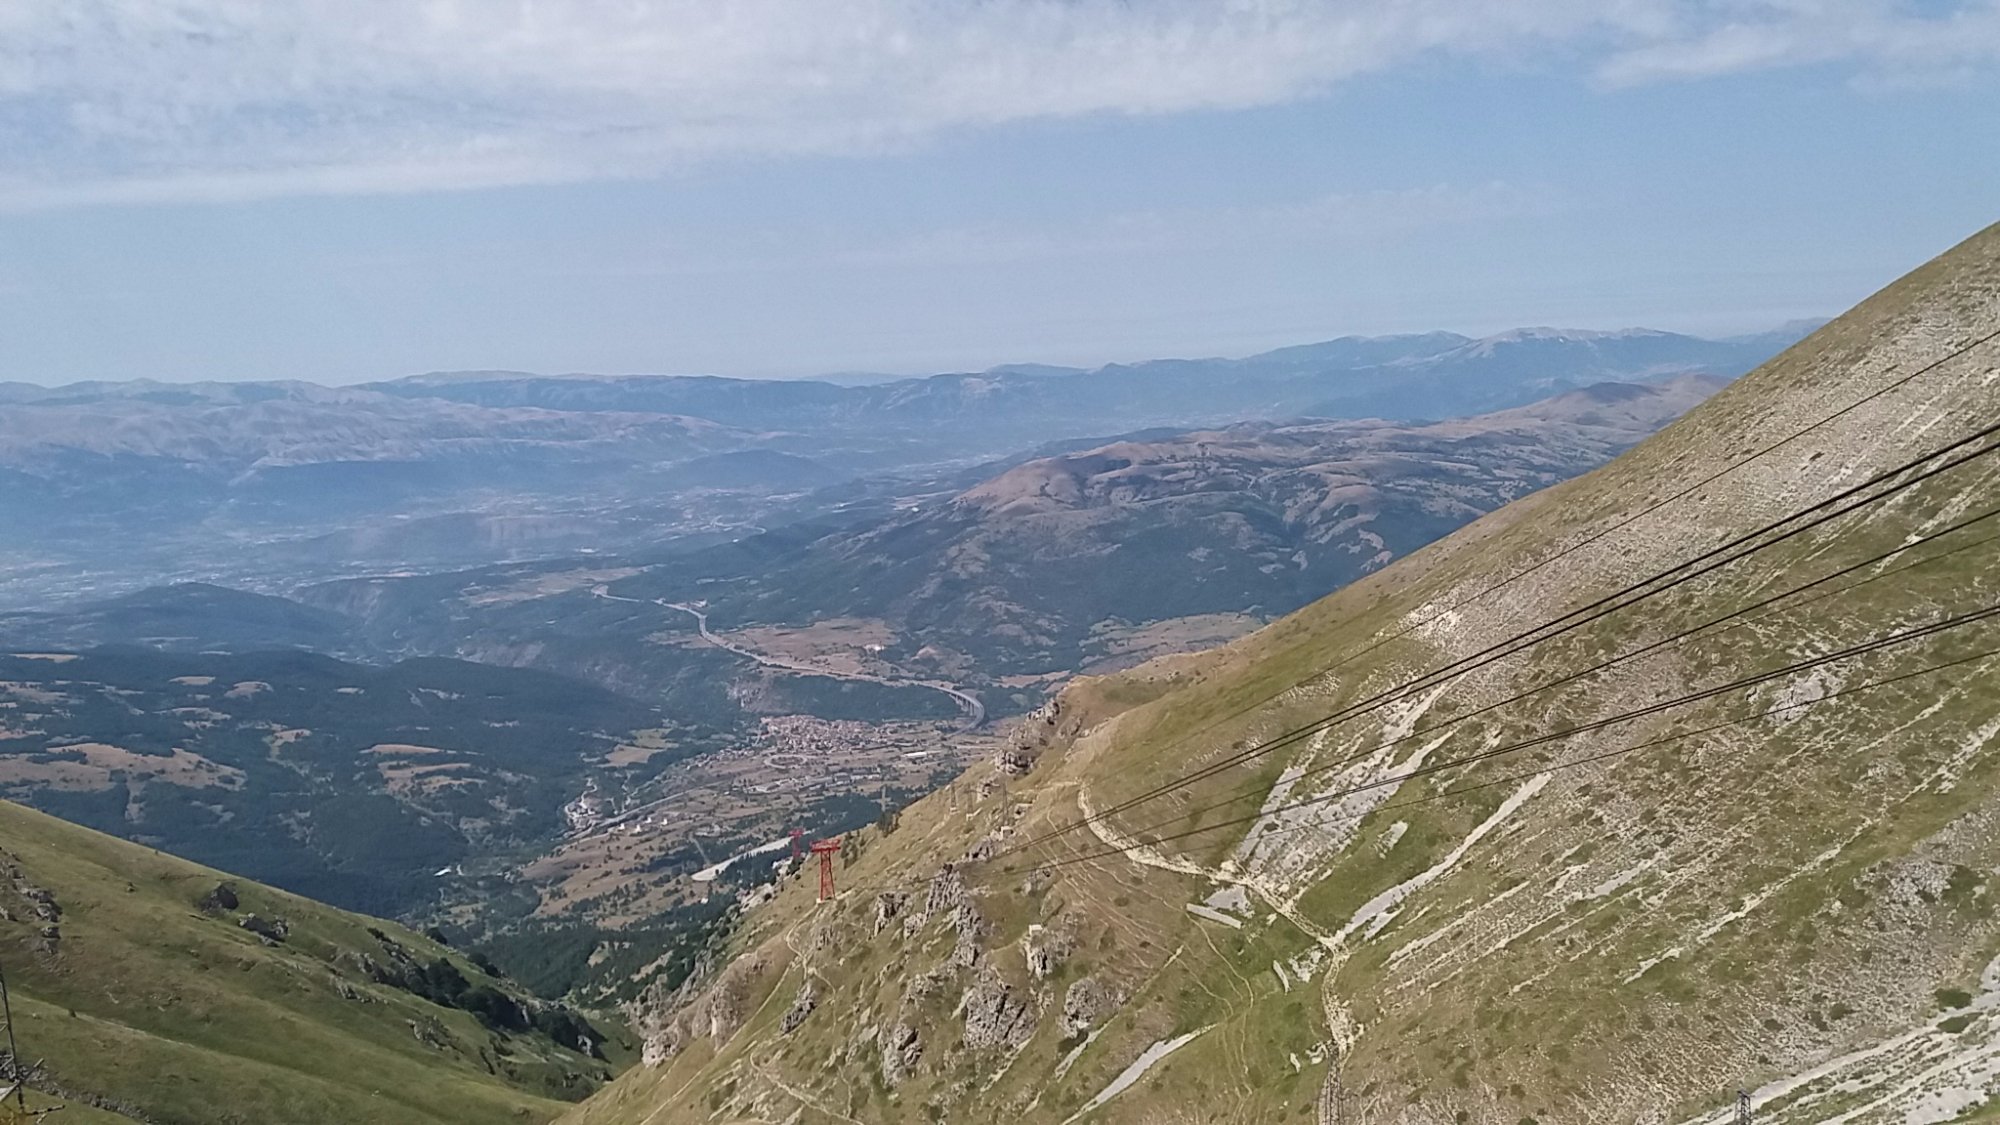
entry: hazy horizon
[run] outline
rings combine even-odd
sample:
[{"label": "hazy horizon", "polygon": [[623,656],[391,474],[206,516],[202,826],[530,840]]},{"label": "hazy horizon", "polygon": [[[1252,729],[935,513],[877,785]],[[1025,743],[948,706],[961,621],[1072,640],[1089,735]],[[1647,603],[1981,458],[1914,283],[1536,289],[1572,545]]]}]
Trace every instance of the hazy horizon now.
[{"label": "hazy horizon", "polygon": [[2000,217],[2000,19],[1988,3],[1784,5],[1642,0],[1607,7],[1556,0],[1369,6],[1330,0],[1258,0],[1232,5],[865,0],[852,6],[683,2],[628,5],[232,5],[196,0],[171,14],[111,1],[86,20],[30,5],[0,23],[0,140],[13,158],[0,174],[0,379],[56,384],[93,379],[370,381],[441,369],[717,373],[741,377],[977,370],[1015,362],[1079,365],[1174,355],[1244,354],[1308,340],[1450,328],[1475,335],[1523,324],[1656,327],[1719,336],[1838,311]]},{"label": "hazy horizon", "polygon": [[0,383],[12,382],[51,388],[96,383],[156,382],[163,384],[191,384],[207,382],[299,382],[328,387],[352,387],[429,376],[492,373],[543,378],[615,378],[638,377],[712,378],[764,381],[874,382],[957,374],[977,374],[1013,367],[1069,368],[1087,371],[1109,366],[1173,359],[1238,359],[1288,347],[1307,346],[1348,337],[1377,338],[1440,332],[1478,339],[1522,329],[1607,333],[1630,331],[1661,331],[1707,339],[1723,339],[1781,331],[1794,325],[1823,322],[1827,316],[1803,315],[1776,321],[1754,320],[1733,331],[1706,331],[1653,324],[1584,325],[1511,324],[1472,331],[1444,328],[1373,332],[1342,332],[1297,339],[1281,339],[1250,348],[1153,354],[1125,354],[1093,360],[1029,358],[1004,359],[969,367],[942,365],[895,370],[843,369],[772,373],[686,370],[534,370],[518,367],[441,368],[349,377],[309,378],[276,375],[233,378],[134,376],[123,378],[89,378],[53,380],[0,377]]}]

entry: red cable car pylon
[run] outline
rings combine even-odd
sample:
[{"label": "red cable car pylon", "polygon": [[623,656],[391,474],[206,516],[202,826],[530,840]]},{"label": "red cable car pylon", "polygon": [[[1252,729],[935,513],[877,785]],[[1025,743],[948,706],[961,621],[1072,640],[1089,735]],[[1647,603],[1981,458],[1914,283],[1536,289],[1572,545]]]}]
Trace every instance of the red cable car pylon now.
[{"label": "red cable car pylon", "polygon": [[834,897],[835,893],[833,865],[833,857],[841,848],[841,838],[817,840],[810,847],[810,852],[820,858],[820,877],[819,902],[824,902]]}]

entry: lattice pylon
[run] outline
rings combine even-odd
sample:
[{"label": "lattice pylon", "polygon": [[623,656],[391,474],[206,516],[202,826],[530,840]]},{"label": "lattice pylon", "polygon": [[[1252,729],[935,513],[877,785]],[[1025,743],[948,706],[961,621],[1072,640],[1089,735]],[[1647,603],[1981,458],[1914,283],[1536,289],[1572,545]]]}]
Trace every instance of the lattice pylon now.
[{"label": "lattice pylon", "polygon": [[840,849],[841,841],[838,837],[834,839],[814,841],[810,849],[811,853],[819,857],[820,863],[820,885],[818,901],[823,902],[833,898],[835,894],[833,863],[833,857]]}]

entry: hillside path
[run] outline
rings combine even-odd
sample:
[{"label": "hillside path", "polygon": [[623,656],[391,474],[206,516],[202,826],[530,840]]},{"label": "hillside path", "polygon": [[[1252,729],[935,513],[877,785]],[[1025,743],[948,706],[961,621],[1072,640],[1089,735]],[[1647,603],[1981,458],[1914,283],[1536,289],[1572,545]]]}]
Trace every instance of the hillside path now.
[{"label": "hillside path", "polygon": [[1096,814],[1083,787],[1078,787],[1077,801],[1085,821],[1100,841],[1109,847],[1118,849],[1125,858],[1141,865],[1210,879],[1216,882],[1240,886],[1257,895],[1259,899],[1330,953],[1339,954],[1341,939],[1305,919],[1277,893],[1254,878],[1236,875],[1179,857],[1170,857],[1119,833]]}]

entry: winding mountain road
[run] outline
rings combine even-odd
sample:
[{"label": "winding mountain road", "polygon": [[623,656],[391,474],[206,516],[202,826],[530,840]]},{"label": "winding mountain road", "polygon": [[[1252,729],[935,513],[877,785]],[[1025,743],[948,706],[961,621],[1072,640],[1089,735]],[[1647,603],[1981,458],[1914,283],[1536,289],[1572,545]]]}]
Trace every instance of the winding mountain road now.
[{"label": "winding mountain road", "polygon": [[767,667],[795,673],[871,682],[894,687],[923,687],[946,694],[966,712],[965,731],[975,730],[986,722],[985,705],[975,696],[950,684],[939,681],[894,678],[869,673],[832,670],[807,663],[771,656],[732,642],[710,630],[705,612],[690,605],[657,599],[643,600],[611,594],[606,586],[600,585],[592,589],[593,595],[608,600],[640,604],[650,604],[687,613],[695,619],[700,636],[708,643]]}]

